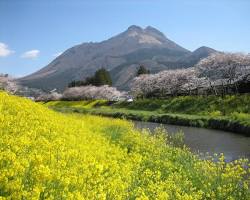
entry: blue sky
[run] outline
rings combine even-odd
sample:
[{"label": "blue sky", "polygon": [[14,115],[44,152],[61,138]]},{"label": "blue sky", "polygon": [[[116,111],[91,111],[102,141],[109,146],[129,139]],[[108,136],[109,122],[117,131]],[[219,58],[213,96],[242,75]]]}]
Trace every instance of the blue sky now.
[{"label": "blue sky", "polygon": [[167,37],[186,48],[192,50],[204,45],[223,51],[250,52],[250,0],[244,0],[147,0],[52,0],[0,0],[0,73],[7,73],[17,76],[22,76],[33,72],[45,66],[55,58],[55,54],[62,52],[68,48],[83,42],[100,41],[107,39],[125,30],[131,25],[138,25],[144,27],[150,25],[162,31]]}]

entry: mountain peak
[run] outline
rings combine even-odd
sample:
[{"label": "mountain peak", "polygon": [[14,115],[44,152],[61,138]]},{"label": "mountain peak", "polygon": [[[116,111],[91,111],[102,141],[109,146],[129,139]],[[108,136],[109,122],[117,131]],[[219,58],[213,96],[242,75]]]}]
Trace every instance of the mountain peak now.
[{"label": "mountain peak", "polygon": [[161,40],[163,40],[167,39],[165,35],[157,29],[151,26],[147,26],[144,30],[144,32],[153,36]]},{"label": "mountain peak", "polygon": [[159,33],[163,35],[164,34],[157,29],[151,26],[147,26],[144,30],[146,32]]},{"label": "mountain peak", "polygon": [[200,47],[194,51],[193,50],[193,54],[211,54],[216,52],[217,51],[209,47],[205,46],[202,46]]},{"label": "mountain peak", "polygon": [[140,26],[132,25],[125,31],[125,35],[129,37],[129,38],[133,38],[133,44],[136,40],[138,43],[139,44],[158,45],[162,45],[162,42],[164,42],[160,39],[159,38],[163,37],[158,35],[157,34],[155,29],[154,32],[152,27],[151,29],[153,30],[145,29],[141,28]]},{"label": "mountain peak", "polygon": [[143,27],[132,25],[125,31],[113,37],[101,42],[93,43],[85,43],[72,47],[64,52],[60,57],[58,57],[45,67],[38,71],[28,76],[18,79],[21,84],[36,88],[40,88],[49,91],[55,88],[62,91],[72,80],[84,80],[86,77],[91,76],[99,69],[104,66],[109,70],[115,86],[123,89],[128,87],[130,80],[136,75],[136,67],[140,63],[144,64],[150,71],[157,72],[163,70],[181,67],[189,67],[195,64],[202,58],[206,57],[210,49],[206,47],[202,47],[191,53],[191,52],[165,37],[165,35],[155,28],[151,26]]},{"label": "mountain peak", "polygon": [[143,31],[143,30],[140,26],[134,25],[130,25],[132,26],[129,26],[127,30],[130,31]]},{"label": "mountain peak", "polygon": [[127,31],[130,32],[134,32],[146,34],[152,35],[154,36],[165,37],[165,35],[157,29],[151,26],[147,26],[144,30],[142,27],[136,25],[132,25],[128,27]]},{"label": "mountain peak", "polygon": [[133,26],[128,27],[128,29],[124,32],[126,36],[135,39],[141,44],[160,45],[164,45],[168,44],[173,45],[173,42],[167,39],[165,35],[161,32],[155,28],[151,26],[147,26],[146,28],[142,28],[142,27],[135,25],[131,25]]}]

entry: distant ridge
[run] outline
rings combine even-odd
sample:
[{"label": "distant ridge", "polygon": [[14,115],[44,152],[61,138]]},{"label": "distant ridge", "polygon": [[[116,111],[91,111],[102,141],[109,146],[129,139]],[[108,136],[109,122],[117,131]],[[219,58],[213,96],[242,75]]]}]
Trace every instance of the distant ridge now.
[{"label": "distant ridge", "polygon": [[82,80],[89,76],[93,75],[96,70],[103,67],[110,71],[114,85],[120,89],[128,89],[128,85],[130,81],[135,75],[139,65],[143,64],[147,68],[153,73],[168,69],[183,68],[191,67],[201,59],[216,51],[208,47],[201,47],[192,52],[182,47],[169,39],[160,31],[150,26],[143,28],[132,24],[126,31],[107,40],[97,43],[84,43],[75,46],[67,50],[55,59],[49,64],[40,70],[18,80],[21,84],[32,87],[42,89],[48,91],[55,88],[61,91],[73,80]]}]

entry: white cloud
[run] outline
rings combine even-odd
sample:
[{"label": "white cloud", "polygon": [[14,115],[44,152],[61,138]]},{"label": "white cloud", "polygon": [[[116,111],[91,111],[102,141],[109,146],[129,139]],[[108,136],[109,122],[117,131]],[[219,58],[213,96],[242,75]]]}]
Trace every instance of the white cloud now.
[{"label": "white cloud", "polygon": [[0,57],[4,57],[8,56],[13,53],[15,52],[11,50],[10,50],[6,44],[0,42]]},{"label": "white cloud", "polygon": [[38,57],[38,56],[40,52],[39,50],[32,50],[28,51],[22,54],[21,57],[24,58],[32,59]]},{"label": "white cloud", "polygon": [[63,52],[60,52],[53,54],[54,57],[56,57],[60,56]]}]

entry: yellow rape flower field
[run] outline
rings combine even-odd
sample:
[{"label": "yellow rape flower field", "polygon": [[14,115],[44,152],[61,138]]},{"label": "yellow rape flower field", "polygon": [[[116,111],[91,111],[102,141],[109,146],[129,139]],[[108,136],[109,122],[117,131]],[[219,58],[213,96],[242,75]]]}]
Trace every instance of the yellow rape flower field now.
[{"label": "yellow rape flower field", "polygon": [[177,200],[182,199],[194,200],[199,199],[225,199],[232,200],[249,199],[249,162],[243,159],[229,163],[224,162],[222,155],[217,163],[210,160],[201,160],[186,148],[178,148],[167,143],[162,135],[152,136],[148,131],[140,132],[134,129],[132,123],[124,120],[109,119],[104,117],[64,114],[58,113],[26,99],[9,95],[0,91],[0,199],[70,199],[74,200],[81,199],[165,199]]}]

